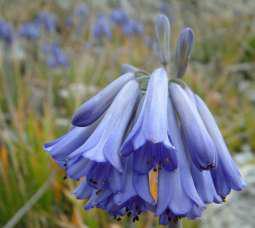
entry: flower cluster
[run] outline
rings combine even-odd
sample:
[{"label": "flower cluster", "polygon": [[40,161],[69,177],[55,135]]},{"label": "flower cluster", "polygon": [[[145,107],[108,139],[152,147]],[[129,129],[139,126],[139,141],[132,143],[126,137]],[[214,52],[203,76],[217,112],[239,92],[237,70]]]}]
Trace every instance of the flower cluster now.
[{"label": "flower cluster", "polygon": [[[85,209],[90,209],[95,207],[104,209],[113,216],[118,219],[126,215],[136,221],[143,212],[150,211],[159,217],[160,224],[167,224],[184,217],[194,219],[201,216],[207,204],[223,202],[232,189],[238,191],[243,189],[245,185],[236,165],[232,159],[214,118],[203,100],[196,94],[180,79],[168,79],[169,75],[165,67],[156,69],[150,75],[132,66],[125,65],[123,74],[97,94],[82,105],[73,115],[71,130],[63,136],[54,141],[45,144],[45,149],[61,167],[65,169],[67,177],[76,180],[81,180],[80,185],[75,189],[74,194],[78,199],[88,199]],[[181,33],[177,43],[176,58],[177,76],[180,77],[185,73],[193,42],[193,31],[189,28],[185,28]],[[162,16],[159,24],[165,29],[166,19]],[[164,53],[162,59],[166,60]],[[162,32],[159,28],[158,35]]]}]

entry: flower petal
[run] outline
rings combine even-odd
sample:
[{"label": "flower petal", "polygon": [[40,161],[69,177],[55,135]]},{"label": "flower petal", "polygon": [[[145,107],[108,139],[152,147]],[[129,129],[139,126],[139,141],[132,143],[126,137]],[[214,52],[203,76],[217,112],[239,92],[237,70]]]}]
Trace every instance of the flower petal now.
[{"label": "flower petal", "polygon": [[[141,173],[147,173],[154,165],[161,164],[165,168],[169,170],[174,170],[177,166],[177,161],[174,147],[169,140],[167,128],[167,110],[168,88],[168,80],[166,71],[162,68],[161,68],[154,71],[151,76],[149,81],[147,90],[144,101],[136,121],[123,144],[121,151],[121,156],[128,156],[132,153],[135,153],[136,158],[141,162],[140,169],[139,166],[139,162],[134,161],[134,166],[135,170]],[[148,166],[145,161],[150,161]]]},{"label": "flower petal", "polygon": [[92,133],[94,130],[97,124],[92,124],[92,125],[85,127],[74,127],[67,133],[61,137],[51,142],[44,145],[44,149],[49,152],[54,159],[59,160],[63,160],[70,154],[84,143]]},{"label": "flower petal", "polygon": [[82,156],[88,159],[98,162],[108,162],[121,172],[122,172],[121,161],[120,162],[119,150],[121,146],[122,141],[135,107],[137,103],[139,94],[140,93],[138,84],[135,80],[131,80],[124,86],[116,97],[111,105],[100,123],[94,132],[91,136],[86,142],[83,146],[83,152]]},{"label": "flower petal", "polygon": [[169,88],[170,93],[173,103],[174,107],[178,114],[183,132],[184,136],[185,143],[193,161],[196,166],[200,169],[210,169],[216,166],[216,157],[217,157],[215,145],[207,131],[201,118],[195,107],[191,101],[182,87],[176,83],[170,83]]},{"label": "flower petal", "polygon": [[149,179],[148,174],[143,175],[135,174],[134,172],[133,179],[133,185],[136,192],[142,199],[151,204],[155,203],[150,192],[149,183]]},{"label": "flower petal", "polygon": [[134,74],[132,73],[126,73],[115,80],[106,87],[96,95],[84,103],[75,113],[72,120],[72,124],[76,126],[80,126],[83,127],[88,125],[92,123],[100,117],[110,105],[114,98],[120,90],[126,83],[132,79],[134,79]]},{"label": "flower petal", "polygon": [[[233,161],[226,145],[219,129],[215,120],[213,116],[201,98],[197,96],[195,96],[197,107],[198,110],[208,131],[212,138],[216,146],[219,161],[219,169],[218,167],[213,171],[214,175],[214,181],[217,177],[215,176],[219,175],[222,177],[221,182],[225,181],[228,186],[233,189],[238,191],[242,190],[245,186],[246,185],[234,161]],[[220,181],[216,181],[217,183],[217,187],[219,188]]]}]

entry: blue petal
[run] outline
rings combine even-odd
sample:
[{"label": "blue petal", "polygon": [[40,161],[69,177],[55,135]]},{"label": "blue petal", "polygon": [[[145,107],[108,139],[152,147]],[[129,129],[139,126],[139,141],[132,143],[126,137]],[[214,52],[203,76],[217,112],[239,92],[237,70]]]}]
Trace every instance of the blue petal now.
[{"label": "blue petal", "polygon": [[[166,71],[162,68],[161,68],[154,71],[151,76],[149,81],[147,90],[143,104],[136,121],[133,127],[129,133],[125,141],[121,150],[121,154],[124,156],[127,156],[134,152],[135,152],[140,162],[144,157],[146,161],[155,161],[161,164],[165,168],[172,170],[177,167],[177,161],[174,147],[171,143],[168,136],[167,125],[167,114],[168,84],[168,80]],[[148,166],[143,162],[141,169],[136,165],[135,166],[139,172],[143,173],[148,171],[152,165]],[[149,148],[149,152],[145,154],[145,149]],[[159,146],[160,144],[160,153],[158,152]],[[138,153],[144,153],[139,155]]]},{"label": "blue petal", "polygon": [[169,99],[168,102],[168,127],[169,135],[171,135],[172,141],[176,148],[177,152],[178,165],[177,169],[171,172],[168,172],[162,168],[159,172],[158,197],[157,210],[157,214],[160,215],[168,210],[172,212],[174,216],[184,216],[190,213],[195,204],[199,207],[204,208],[204,205],[197,192],[192,178],[187,157],[186,158],[185,148],[182,141],[181,134],[181,130],[178,124],[177,115],[176,117],[172,103]]},{"label": "blue petal", "polygon": [[180,85],[174,83],[170,83],[169,87],[171,98],[173,102],[174,107],[178,114],[180,121],[181,126],[184,134],[185,143],[193,161],[196,166],[200,169],[210,169],[216,166],[216,161],[217,155],[215,145],[207,131],[207,130],[199,114],[194,105]]},{"label": "blue petal", "polygon": [[92,124],[92,125],[85,127],[74,127],[67,133],[58,139],[44,145],[44,149],[50,153],[54,159],[59,160],[63,160],[70,154],[84,143],[88,138],[94,130],[96,126],[96,124]]},{"label": "blue petal", "polygon": [[133,177],[133,182],[134,188],[136,192],[142,199],[151,204],[155,203],[154,202],[154,200],[151,195],[150,190],[149,183],[149,179],[148,175],[144,175],[134,174]]},{"label": "blue petal", "polygon": [[93,165],[93,162],[92,162],[87,159],[81,158],[77,158],[79,159],[75,159],[75,161],[72,161],[67,163],[67,167],[66,172],[67,172],[67,176],[75,180],[87,175],[88,171],[89,172]]},{"label": "blue petal", "polygon": [[133,162],[132,157],[129,157],[127,160],[127,161],[124,173],[124,185],[122,191],[114,196],[114,202],[119,205],[120,205],[127,201],[136,195],[135,188],[134,190],[133,183],[133,179],[132,162]]},{"label": "blue petal", "polygon": [[133,169],[140,174],[146,174],[154,167],[155,157],[153,160],[152,150],[150,146],[147,145],[149,144],[145,144],[144,146],[138,149],[134,152],[134,155],[135,159],[133,159]]},{"label": "blue petal", "polygon": [[90,186],[88,185],[86,180],[83,180],[81,184],[73,191],[73,193],[77,199],[85,199],[90,197],[94,189]]},{"label": "blue petal", "polygon": [[72,120],[72,124],[76,126],[86,126],[92,123],[100,117],[110,105],[112,102],[114,98],[120,90],[126,83],[132,79],[134,79],[134,74],[132,73],[128,73],[121,76],[117,79],[115,80],[106,87],[96,95],[83,104],[75,113]]},{"label": "blue petal", "polygon": [[[191,170],[194,182],[195,185],[199,195],[205,204],[206,203],[211,203],[213,202],[218,203],[222,202],[222,198],[217,194],[211,175],[209,171],[203,171],[199,170],[191,161]],[[196,105],[195,97],[193,92],[191,91],[189,87],[185,87],[185,91],[189,97],[191,102],[194,104],[192,105]]]},{"label": "blue petal", "polygon": [[[162,170],[159,172],[158,183],[158,191],[157,208],[157,212],[156,210],[157,215],[159,215],[163,213],[167,208],[171,198],[172,198],[173,192],[172,190],[171,192],[171,182],[170,178],[171,174],[168,172],[164,170]],[[174,172],[176,171],[171,171]]]},{"label": "blue petal", "polygon": [[221,203],[222,202],[222,198],[217,194],[212,177],[210,171],[204,170],[206,171],[201,171],[197,169],[198,168],[193,165],[192,166],[192,172],[195,185],[200,196],[204,203],[208,204],[213,202],[217,203]]},{"label": "blue petal", "polygon": [[121,172],[122,172],[121,161],[120,162],[119,150],[121,146],[122,141],[135,107],[140,93],[138,84],[135,80],[131,80],[124,86],[114,100],[112,104],[106,113],[101,122],[94,132],[81,149],[85,152],[83,152],[83,157],[98,162],[108,162]]},{"label": "blue petal", "polygon": [[123,187],[123,174],[119,173],[116,169],[112,168],[110,176],[108,177],[109,185],[110,188],[113,193],[115,193],[121,191]]},{"label": "blue petal", "polygon": [[168,119],[169,135],[171,135],[172,140],[177,150],[179,168],[181,183],[182,181],[182,186],[186,193],[189,197],[195,204],[200,206],[203,207],[204,205],[196,189],[195,184],[192,177],[188,156],[184,143],[182,139],[182,134],[177,117],[175,113],[173,105],[171,100],[169,98],[168,109],[168,114],[169,112]]},{"label": "blue petal", "polygon": [[231,189],[231,187],[229,185],[228,181],[225,177],[223,171],[221,161],[217,162],[219,163],[216,169],[213,169],[211,172],[213,180],[215,187],[215,188],[217,192],[223,199],[230,193]]},{"label": "blue petal", "polygon": [[[197,108],[209,133],[211,136],[216,146],[219,162],[219,168],[217,167],[214,172],[214,180],[218,179],[217,178],[217,175],[222,177],[221,182],[226,182],[226,185],[233,189],[238,191],[242,190],[245,186],[246,185],[234,161],[233,161],[226,145],[219,129],[215,120],[213,116],[202,99],[197,96],[195,98],[196,100]],[[215,181],[217,182],[217,186],[219,187],[220,181]]]},{"label": "blue petal", "polygon": [[112,195],[112,192],[108,190],[103,190],[99,192],[99,191],[94,190],[85,207],[86,210],[88,210],[96,206],[107,199],[109,197]]}]

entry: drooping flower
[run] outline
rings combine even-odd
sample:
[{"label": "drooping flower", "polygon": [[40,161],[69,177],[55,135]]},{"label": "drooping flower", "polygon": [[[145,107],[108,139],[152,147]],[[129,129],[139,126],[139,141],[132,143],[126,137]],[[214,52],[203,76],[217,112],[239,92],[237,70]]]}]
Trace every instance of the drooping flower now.
[{"label": "drooping flower", "polygon": [[107,16],[101,15],[99,15],[95,23],[92,28],[93,37],[97,40],[103,40],[101,39],[106,38],[111,39],[112,35],[111,26],[109,22],[106,17]]},{"label": "drooping flower", "polygon": [[228,195],[231,189],[238,191],[242,190],[246,185],[240,174],[240,173],[235,163],[231,157],[220,131],[214,118],[206,105],[203,101],[199,96],[195,95],[196,106],[205,125],[210,135],[213,140],[216,147],[217,154],[218,160],[218,166],[211,171],[217,193],[224,198]]},{"label": "drooping flower", "polygon": [[14,36],[13,29],[11,25],[11,24],[4,20],[0,19],[0,39],[1,39],[7,44],[11,44],[13,40]]},{"label": "drooping flower", "polygon": [[196,188],[196,186],[193,180],[190,168],[189,160],[186,153],[184,144],[183,142],[181,129],[178,123],[177,114],[175,111],[171,100],[169,98],[168,103],[168,131],[172,137],[172,141],[176,148],[177,154],[178,167],[173,171],[169,172],[163,169],[159,169],[158,192],[157,211],[157,215],[160,215],[160,219],[163,224],[173,221],[179,218],[184,217],[195,218],[200,216],[205,207],[204,203],[199,194]]},{"label": "drooping flower", "polygon": [[118,25],[121,26],[125,25],[128,21],[129,19],[127,14],[123,9],[119,8],[116,8],[112,10],[110,17],[113,22]]},{"label": "drooping flower", "polygon": [[111,83],[100,92],[98,94],[91,98],[82,105],[74,114],[72,120],[73,125],[80,126],[86,126],[92,123],[101,116],[110,105],[117,94],[126,83],[131,80],[135,78],[133,73],[126,73]]},{"label": "drooping flower", "polygon": [[123,179],[124,179],[123,187],[120,192],[114,195],[114,202],[122,208],[125,207],[125,211],[129,214],[134,218],[138,220],[138,217],[142,212],[150,210],[154,210],[155,202],[150,192],[149,179],[148,174],[138,174],[134,172],[133,167],[134,159],[137,159],[132,155],[126,159],[126,161]]},{"label": "drooping flower", "polygon": [[47,62],[48,67],[54,69],[60,67],[65,67],[65,68],[69,66],[69,59],[67,55],[62,48],[60,48],[59,44],[55,42],[52,43],[43,45],[43,51],[45,55],[46,59],[46,64]]},{"label": "drooping flower", "polygon": [[172,144],[170,136],[168,133],[167,122],[167,111],[168,89],[168,80],[166,71],[162,68],[161,68],[154,71],[151,76],[148,85],[146,95],[137,119],[123,144],[121,155],[123,156],[127,156],[134,153],[134,169],[141,174],[146,174],[153,168],[159,165],[169,171],[174,170],[177,166],[177,160],[174,146]]},{"label": "drooping flower", "polygon": [[19,29],[19,32],[18,32],[20,36],[26,39],[31,40],[35,40],[39,38],[41,34],[40,29],[40,25],[39,27],[38,23],[34,22],[27,22],[23,24],[22,24]]},{"label": "drooping flower", "polygon": [[182,87],[176,83],[170,83],[169,88],[170,95],[173,102],[174,107],[178,114],[180,120],[180,124],[183,132],[185,143],[190,154],[192,160],[198,169],[203,170],[211,169],[217,166],[217,156],[216,149],[214,143],[205,126],[198,112],[190,99]]},{"label": "drooping flower", "polygon": [[138,35],[141,35],[143,33],[144,29],[143,24],[133,19],[130,19],[123,25],[122,29],[125,36],[130,37]]},{"label": "drooping flower", "polygon": [[53,13],[46,11],[42,11],[37,15],[36,20],[36,22],[46,30],[44,31],[51,32],[49,33],[55,32],[57,24],[57,20],[56,15],[53,14]]},{"label": "drooping flower", "polygon": [[[142,70],[127,64],[122,67],[124,74],[80,107],[73,116],[72,124],[75,126],[65,135],[45,145],[45,150],[47,150],[60,166],[64,168],[68,177],[76,180],[81,179],[81,183],[73,193],[78,199],[88,199],[85,209],[100,208],[106,211],[118,220],[123,216],[132,217],[133,221],[139,220],[140,213],[150,211],[159,217],[160,224],[166,225],[177,222],[182,217],[193,219],[200,217],[207,204],[213,203],[221,203],[231,190],[242,190],[245,184],[227,149],[226,145],[214,119],[204,102],[187,87],[180,79],[168,81],[166,67],[170,59],[168,51],[168,37],[170,33],[169,22],[166,17],[160,17],[156,26],[157,36],[163,43],[160,47],[162,65],[166,68],[159,68],[150,75]],[[184,62],[180,61],[176,68],[186,65],[190,54],[189,46],[192,42],[187,41],[184,36],[177,50],[182,58],[186,58]],[[179,76],[183,76],[185,69]]]}]

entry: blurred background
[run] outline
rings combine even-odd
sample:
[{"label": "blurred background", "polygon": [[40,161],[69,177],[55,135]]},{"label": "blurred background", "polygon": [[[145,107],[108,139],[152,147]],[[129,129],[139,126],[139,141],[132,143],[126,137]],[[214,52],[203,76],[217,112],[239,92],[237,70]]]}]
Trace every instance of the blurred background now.
[{"label": "blurred background", "polygon": [[214,114],[232,153],[248,183],[247,189],[242,193],[232,194],[224,206],[210,206],[201,221],[184,221],[184,228],[234,227],[253,228],[255,189],[254,153],[255,147],[255,0],[200,0],[138,0],[98,0],[82,1],[60,0],[0,0],[0,7],[0,221],[0,227],[60,227],[108,227],[116,228],[123,227],[159,227],[151,214],[147,214],[134,225],[127,219],[117,222],[100,210],[83,211],[84,202],[76,200],[71,192],[78,183],[70,180],[63,180],[64,174],[42,149],[43,143],[60,136],[69,129],[72,114],[79,105],[111,81],[120,75],[122,63],[128,63],[150,72],[161,64],[154,50],[155,42],[153,21],[156,14],[163,13],[170,18],[172,26],[172,54],[174,54],[177,37],[182,28],[189,26],[193,28],[196,37],[190,65],[184,79],[195,91],[203,97]]}]

